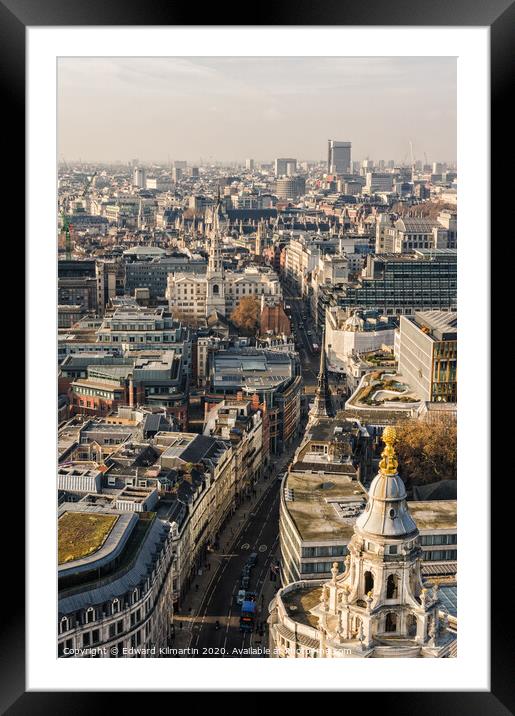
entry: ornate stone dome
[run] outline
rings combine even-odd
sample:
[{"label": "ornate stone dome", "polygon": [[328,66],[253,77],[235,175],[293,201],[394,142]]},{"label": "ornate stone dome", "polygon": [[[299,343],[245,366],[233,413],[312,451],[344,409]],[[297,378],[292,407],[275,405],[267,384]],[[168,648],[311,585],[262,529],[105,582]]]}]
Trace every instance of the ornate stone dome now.
[{"label": "ornate stone dome", "polygon": [[355,310],[351,316],[345,320],[344,325],[344,330],[351,332],[358,332],[363,330],[364,324],[364,319],[360,316],[359,311]]},{"label": "ornate stone dome", "polygon": [[408,510],[406,499],[406,492],[404,484],[397,472],[397,461],[393,445],[396,439],[396,433],[394,427],[386,427],[383,434],[384,447],[378,473],[371,484],[366,508],[356,521],[356,530],[377,536],[402,538],[408,536],[415,536],[418,532],[416,525]]}]

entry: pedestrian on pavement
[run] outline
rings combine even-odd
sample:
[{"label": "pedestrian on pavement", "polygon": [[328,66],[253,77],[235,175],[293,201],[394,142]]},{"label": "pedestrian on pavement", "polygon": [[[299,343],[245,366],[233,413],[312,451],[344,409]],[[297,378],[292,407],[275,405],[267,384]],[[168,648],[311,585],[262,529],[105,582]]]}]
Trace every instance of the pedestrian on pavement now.
[{"label": "pedestrian on pavement", "polygon": [[197,583],[195,586],[196,591],[198,592],[199,588],[199,586]]}]

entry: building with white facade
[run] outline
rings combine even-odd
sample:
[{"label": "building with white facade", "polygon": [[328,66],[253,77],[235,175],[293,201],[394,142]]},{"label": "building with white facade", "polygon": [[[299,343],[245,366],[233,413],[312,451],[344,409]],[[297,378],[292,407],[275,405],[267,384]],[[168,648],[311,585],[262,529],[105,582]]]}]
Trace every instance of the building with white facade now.
[{"label": "building with white facade", "polygon": [[403,217],[396,219],[385,214],[379,215],[376,225],[376,253],[406,253],[418,249],[457,249],[457,220],[455,212],[447,211],[442,211],[435,221],[426,217]]},{"label": "building with white facade", "polygon": [[[173,588],[175,555],[170,524],[155,517],[155,513],[124,512],[107,506],[64,502],[59,508],[58,531],[59,558],[58,577],[58,657],[72,657],[128,658],[135,657],[157,657],[169,644],[173,614]],[[99,542],[95,531],[105,525],[103,542]],[[82,535],[80,544],[73,540],[74,533]]]},{"label": "building with white facade", "polygon": [[392,192],[393,188],[393,175],[389,173],[367,172],[366,175],[366,183],[362,190],[362,193],[367,194],[375,194],[384,192],[387,193]]},{"label": "building with white facade", "polygon": [[282,296],[278,275],[268,267],[249,266],[241,271],[226,271],[223,266],[218,203],[213,213],[210,234],[210,244],[207,274],[184,273],[178,272],[168,275],[167,296],[170,311],[173,315],[187,323],[202,323],[206,318],[214,313],[229,317],[243,297],[253,297],[260,300],[262,296]]},{"label": "building with white facade", "polygon": [[247,497],[260,479],[265,458],[263,442],[263,420],[262,411],[253,409],[251,400],[235,400],[227,399],[212,407],[206,416],[204,428],[204,435],[221,438],[230,441],[232,445],[235,465],[235,500],[237,505]]},{"label": "building with white facade", "polygon": [[457,403],[457,313],[450,311],[418,311],[412,317],[401,316],[395,343],[395,351],[399,365],[399,372],[403,374],[407,382],[417,393],[423,401],[451,403]]},{"label": "building with white facade", "polygon": [[[302,234],[293,236],[283,251],[285,255],[284,272],[286,280],[297,288],[302,296],[307,296],[310,290],[312,275],[315,270],[319,268],[319,259],[325,254],[335,254],[338,249],[338,238],[334,236],[307,235]],[[335,270],[344,271],[343,262],[329,265],[333,265]]]},{"label": "building with white facade", "polygon": [[326,351],[331,370],[336,371],[347,372],[348,361],[351,355],[357,355],[379,350],[384,346],[394,346],[395,327],[390,318],[373,311],[348,310],[337,307],[331,307],[326,310],[325,315],[326,320],[325,333]]}]

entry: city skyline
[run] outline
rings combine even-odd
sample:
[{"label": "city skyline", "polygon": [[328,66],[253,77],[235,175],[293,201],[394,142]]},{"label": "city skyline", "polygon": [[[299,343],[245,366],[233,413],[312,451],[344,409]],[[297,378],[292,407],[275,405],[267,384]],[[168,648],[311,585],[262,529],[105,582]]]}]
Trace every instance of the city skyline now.
[{"label": "city skyline", "polygon": [[458,394],[458,174],[455,163],[456,66],[450,58],[230,58],[66,59],[60,73],[57,260],[58,586],[57,654],[59,658],[457,658],[458,652],[457,398]]},{"label": "city skyline", "polygon": [[109,162],[129,161],[136,157],[142,162],[183,160],[208,163],[244,161],[247,156],[263,162],[278,156],[294,156],[300,160],[324,161],[328,139],[352,142],[352,159],[389,159],[410,162],[410,140],[417,161],[456,161],[456,58],[342,57],[263,57],[171,58],[60,58],[58,65],[58,154],[60,159]]}]

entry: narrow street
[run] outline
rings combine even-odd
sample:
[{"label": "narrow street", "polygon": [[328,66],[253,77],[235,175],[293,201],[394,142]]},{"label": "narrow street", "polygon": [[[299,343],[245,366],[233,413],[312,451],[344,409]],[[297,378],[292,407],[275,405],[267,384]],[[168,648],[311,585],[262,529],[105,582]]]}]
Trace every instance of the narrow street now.
[{"label": "narrow street", "polygon": [[[220,541],[220,550],[210,556],[210,568],[200,576],[197,590],[194,585],[185,601],[188,605],[176,618],[176,635],[174,647],[185,649],[185,656],[192,658],[240,658],[262,656],[261,650],[267,645],[266,622],[269,602],[280,585],[278,574],[274,579],[270,568],[279,558],[279,512],[280,482],[278,478],[286,469],[302,437],[300,434],[294,444],[276,460],[272,474],[260,484],[258,495],[253,504],[241,507],[225,529]],[[312,347],[317,340],[315,334],[307,335],[311,321],[303,300],[284,285],[285,302],[290,306],[291,321],[300,357],[305,394],[313,396],[317,385],[320,356]],[[241,632],[239,623],[240,609],[237,600],[242,570],[251,552],[258,555],[257,562],[251,571],[250,584],[247,591],[256,592],[256,629],[252,632]]]},{"label": "narrow street", "polygon": [[[244,564],[252,552],[258,553],[258,560],[251,572],[251,582],[248,590],[257,592],[257,622],[266,622],[268,602],[263,588],[270,583],[270,566],[276,555],[278,542],[279,494],[280,481],[275,478],[270,478],[271,482],[262,499],[248,518],[230,553],[225,555],[222,563],[205,594],[193,627],[190,645],[197,655],[203,657],[240,657],[248,655],[243,651],[250,646],[252,634],[248,632],[241,633],[239,629],[239,606],[236,602],[240,576]],[[218,619],[219,626],[217,631],[215,623]]]},{"label": "narrow street", "polygon": [[[318,341],[313,330],[311,336],[308,336],[307,332],[312,324],[312,319],[306,307],[304,300],[293,292],[292,288],[288,286],[283,282],[284,301],[291,307],[291,317],[292,329],[296,339],[297,349],[300,354],[302,375],[306,394],[310,394],[314,392],[317,382],[320,358],[318,354],[313,351],[313,341]],[[303,314],[308,317],[305,320]]]},{"label": "narrow street", "polygon": [[[301,439],[301,434],[283,455],[277,457],[270,475],[258,483],[256,496],[252,502],[242,504],[223,530],[220,539],[220,549],[209,556],[209,566],[198,578],[198,591],[194,584],[184,600],[181,610],[174,616],[175,632],[172,648],[183,651],[177,654],[189,658],[239,658],[257,655],[244,652],[251,647],[257,647],[266,640],[266,624],[268,605],[279,585],[279,577],[272,578],[270,566],[278,560],[280,475],[284,472]],[[258,555],[257,562],[251,571],[250,583],[247,589],[256,593],[257,616],[256,627],[263,621],[265,629],[265,639],[256,631],[252,633],[242,633],[239,629],[239,606],[236,601],[242,569],[249,556],[253,551]]]}]

